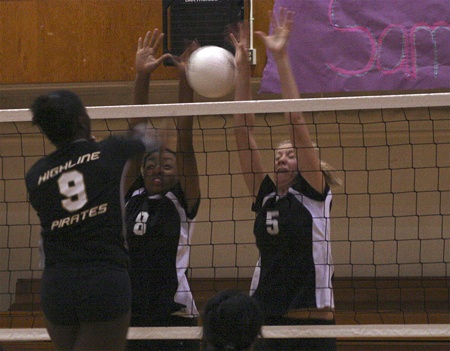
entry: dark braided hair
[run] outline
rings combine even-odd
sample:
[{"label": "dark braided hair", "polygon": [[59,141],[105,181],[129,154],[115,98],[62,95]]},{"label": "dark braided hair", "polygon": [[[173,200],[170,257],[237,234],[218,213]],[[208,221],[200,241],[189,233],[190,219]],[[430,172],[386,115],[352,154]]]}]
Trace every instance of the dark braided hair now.
[{"label": "dark braided hair", "polygon": [[262,312],[256,300],[238,290],[224,290],[209,300],[204,309],[203,316],[203,339],[207,346],[207,351],[239,351],[249,349],[256,340],[261,331],[263,323],[263,317]]},{"label": "dark braided hair", "polygon": [[74,139],[83,127],[79,120],[81,116],[87,117],[87,112],[80,98],[74,93],[68,90],[58,90],[42,95],[35,99],[31,107],[32,117],[33,124],[38,125],[52,143],[58,146]]}]

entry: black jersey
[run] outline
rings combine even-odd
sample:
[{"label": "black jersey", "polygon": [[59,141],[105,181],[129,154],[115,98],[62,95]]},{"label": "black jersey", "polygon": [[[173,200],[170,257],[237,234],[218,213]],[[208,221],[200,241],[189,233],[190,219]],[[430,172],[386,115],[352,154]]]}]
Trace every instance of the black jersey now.
[{"label": "black jersey", "polygon": [[193,229],[193,220],[197,213],[199,201],[189,213],[187,209],[187,201],[179,183],[172,190],[163,195],[148,196],[143,188],[136,191],[126,205],[127,215],[127,239],[129,247],[131,263],[130,268],[133,296],[133,319],[143,321],[163,320],[174,313],[190,317],[198,314],[187,279],[186,273],[189,263],[190,244],[189,240]]},{"label": "black jersey", "polygon": [[46,268],[60,263],[79,264],[96,261],[108,262],[122,266],[128,266],[129,259],[126,251],[120,195],[122,173],[127,160],[134,155],[145,151],[144,144],[139,140],[122,137],[110,137],[98,143],[81,139],[57,150],[40,160],[27,172],[26,183],[31,203],[40,219],[41,224]]},{"label": "black jersey", "polygon": [[310,186],[302,176],[298,175],[294,184],[285,196],[277,196],[274,182],[267,175],[262,183],[255,203],[252,208],[257,214],[254,226],[255,240],[260,253],[260,259],[253,278],[251,293],[261,304],[266,315],[273,316],[280,316],[292,309],[311,308],[323,308],[334,309],[334,304],[331,279],[333,274],[333,270],[330,246],[330,232],[329,213],[331,206],[331,193],[327,185],[324,194],[319,193]]}]

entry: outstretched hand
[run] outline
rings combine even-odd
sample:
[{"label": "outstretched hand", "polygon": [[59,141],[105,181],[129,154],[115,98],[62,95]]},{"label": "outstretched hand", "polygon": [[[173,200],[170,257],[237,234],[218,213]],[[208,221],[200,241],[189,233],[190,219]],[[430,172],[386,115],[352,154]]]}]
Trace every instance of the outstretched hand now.
[{"label": "outstretched hand", "polygon": [[156,53],[159,47],[164,36],[164,33],[160,33],[158,29],[154,29],[154,32],[148,31],[146,34],[145,38],[140,37],[138,41],[138,48],[136,54],[135,65],[137,73],[146,73],[151,74],[165,59],[173,57],[169,54],[164,54],[157,58]]},{"label": "outstretched hand", "polygon": [[267,49],[272,53],[275,58],[281,57],[287,53],[287,45],[293,21],[294,12],[286,9],[287,8],[281,8],[278,15],[272,14],[272,33],[269,35],[263,32],[259,31],[255,32],[263,41]]},{"label": "outstretched hand", "polygon": [[238,33],[231,32],[229,36],[233,45],[235,49],[235,64],[237,69],[241,69],[244,68],[249,67],[249,26],[247,22],[238,24]]},{"label": "outstretched hand", "polygon": [[180,77],[186,76],[185,75],[185,73],[189,58],[194,51],[200,47],[199,41],[195,40],[188,45],[188,46],[183,53],[179,56],[173,56],[172,58],[175,65],[178,68]]}]

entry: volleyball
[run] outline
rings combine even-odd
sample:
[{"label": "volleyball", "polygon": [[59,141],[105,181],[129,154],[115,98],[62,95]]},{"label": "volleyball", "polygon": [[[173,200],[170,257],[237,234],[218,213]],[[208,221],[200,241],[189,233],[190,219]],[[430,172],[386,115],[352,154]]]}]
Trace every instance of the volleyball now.
[{"label": "volleyball", "polygon": [[198,94],[210,98],[217,98],[222,97],[230,93],[234,87],[234,77],[235,71],[234,56],[227,50],[217,46],[203,46],[194,51],[191,55],[187,64],[186,77],[190,86]]}]

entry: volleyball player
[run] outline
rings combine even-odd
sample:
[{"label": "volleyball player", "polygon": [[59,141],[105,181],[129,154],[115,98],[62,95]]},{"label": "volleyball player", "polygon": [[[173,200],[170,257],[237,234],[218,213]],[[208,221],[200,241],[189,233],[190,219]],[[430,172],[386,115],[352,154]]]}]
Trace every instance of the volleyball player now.
[{"label": "volleyball player", "polygon": [[263,317],[262,312],[256,300],[245,294],[237,290],[225,290],[218,293],[207,302],[203,311],[203,338],[205,351],[252,351],[258,337],[261,333],[261,329],[263,324]]},{"label": "volleyball player", "polygon": [[[331,207],[331,192],[329,186],[339,183],[330,173],[324,170],[301,113],[285,114],[290,139],[280,144],[275,151],[274,180],[263,169],[261,158],[253,131],[254,114],[235,115],[235,135],[244,179],[248,189],[254,200],[252,209],[256,214],[254,233],[260,257],[252,282],[252,295],[260,304],[264,312],[266,325],[334,324],[334,302],[332,286],[333,267],[330,246],[330,227],[329,214]],[[272,18],[273,33],[269,36],[262,32],[256,32],[272,55],[278,70],[283,98],[288,99],[300,98],[291,69],[287,48],[290,31],[293,20],[293,13],[283,8],[278,15]],[[250,72],[246,26],[240,25],[239,39],[231,34],[236,50],[236,77],[235,100],[251,100]],[[336,349],[335,339],[267,339],[265,345],[258,346],[257,350],[265,350],[267,345],[273,350],[322,350],[331,351]]]},{"label": "volleyball player", "polygon": [[[134,191],[126,206],[127,212],[127,236],[131,259],[131,276],[133,297],[131,325],[136,327],[157,326],[196,326],[198,312],[187,279],[186,272],[189,262],[189,241],[193,228],[193,221],[197,213],[200,201],[199,179],[192,138],[193,116],[176,118],[177,137],[177,148],[176,152],[165,147],[148,152],[143,158],[141,172],[140,187]],[[140,39],[136,56],[136,66],[137,74],[134,95],[136,104],[148,104],[148,90],[151,74],[162,62],[161,58],[154,57],[163,35],[156,30],[147,34],[144,40]],[[160,350],[169,351],[198,349],[199,341],[173,340],[134,340],[128,342],[128,350]],[[193,102],[193,92],[186,81],[185,70],[186,59],[197,46],[194,42],[184,53],[179,60],[174,58],[175,63],[179,71],[179,102]]]},{"label": "volleyball player", "polygon": [[59,90],[40,96],[32,104],[32,122],[40,128],[57,149],[40,160],[26,173],[26,184],[31,204],[36,211],[41,223],[45,266],[42,277],[41,299],[47,330],[57,350],[89,351],[124,350],[129,323],[131,302],[131,288],[128,270],[129,257],[125,247],[120,193],[122,172],[128,160],[134,155],[156,147],[156,143],[145,137],[145,131],[138,128],[127,135],[110,137],[100,142],[94,141],[91,132],[90,118],[80,98],[73,91]]}]

